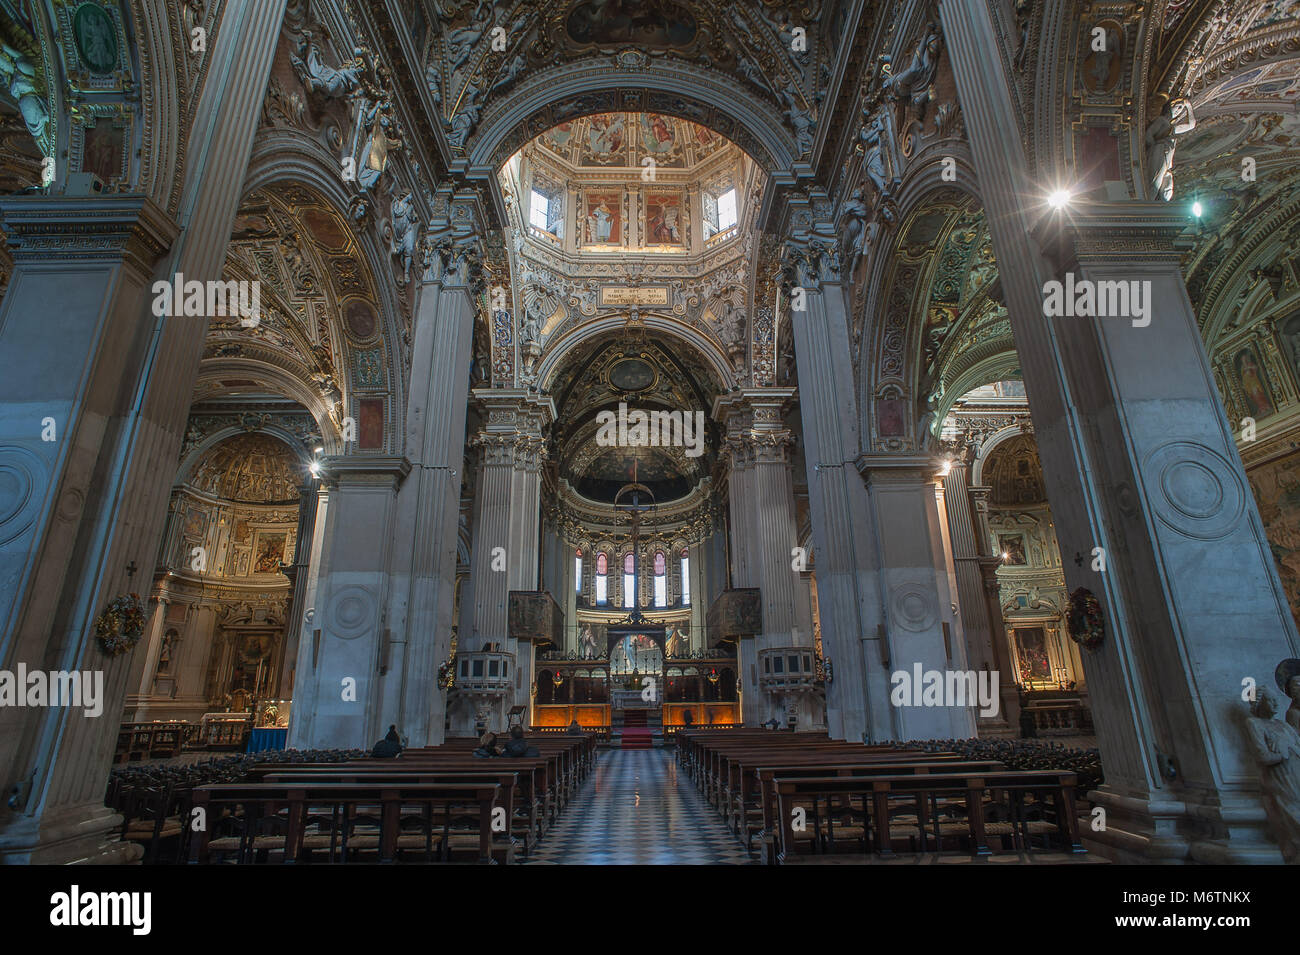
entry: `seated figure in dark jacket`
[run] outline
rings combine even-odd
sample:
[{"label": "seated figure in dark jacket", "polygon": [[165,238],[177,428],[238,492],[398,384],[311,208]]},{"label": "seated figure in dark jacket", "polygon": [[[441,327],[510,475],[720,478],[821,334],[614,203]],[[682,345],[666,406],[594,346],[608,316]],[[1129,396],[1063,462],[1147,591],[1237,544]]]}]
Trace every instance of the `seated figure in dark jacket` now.
[{"label": "seated figure in dark jacket", "polygon": [[485,732],[481,738],[479,747],[473,751],[472,756],[481,758],[494,757],[501,755],[496,746],[496,734],[491,732]]},{"label": "seated figure in dark jacket", "polygon": [[372,758],[395,758],[400,755],[403,749],[399,736],[394,725],[391,725],[385,737],[376,743],[371,754]]},{"label": "seated figure in dark jacket", "polygon": [[517,724],[510,729],[510,739],[505,745],[502,752],[503,756],[515,758],[539,755],[536,747],[529,746],[524,734],[523,727]]}]

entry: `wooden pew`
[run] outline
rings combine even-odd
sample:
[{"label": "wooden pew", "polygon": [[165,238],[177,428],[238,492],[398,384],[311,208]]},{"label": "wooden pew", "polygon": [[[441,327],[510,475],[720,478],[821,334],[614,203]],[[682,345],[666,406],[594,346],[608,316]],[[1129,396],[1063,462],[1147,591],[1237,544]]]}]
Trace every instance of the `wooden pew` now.
[{"label": "wooden pew", "polygon": [[[1006,769],[1001,762],[990,760],[966,760],[955,753],[921,760],[874,761],[869,758],[859,763],[846,762],[830,765],[825,763],[797,765],[765,766],[751,766],[745,769],[744,777],[759,797],[758,827],[749,823],[749,813],[745,817],[746,848],[750,849],[752,836],[760,836],[763,864],[776,864],[777,846],[777,792],[774,784],[777,779],[793,780],[806,778],[887,776],[892,775],[918,775],[938,773],[984,773]],[[827,806],[828,813],[833,813],[837,807]]]},{"label": "wooden pew", "polygon": [[[243,831],[238,838],[238,862],[252,862],[256,852],[280,848],[286,864],[299,860],[311,806],[330,805],[332,818],[336,818],[341,805],[346,820],[350,808],[376,806],[380,807],[378,848],[380,862],[394,862],[399,843],[402,806],[428,807],[430,819],[444,817],[468,803],[478,807],[479,862],[492,864],[492,812],[501,800],[501,787],[494,783],[384,783],[308,782],[290,784],[242,783],[201,786],[194,790],[194,805],[206,812],[207,825],[191,839],[190,864],[208,863],[211,834],[218,820],[216,809],[238,805],[244,809]],[[256,822],[273,819],[284,824],[282,837],[257,837]]]},{"label": "wooden pew", "polygon": [[[862,776],[829,776],[809,778],[774,778],[781,844],[776,859],[781,865],[815,860],[797,853],[797,834],[794,828],[794,807],[803,801],[844,796],[851,808],[853,798],[859,798],[864,825],[864,842],[869,831],[871,849],[881,857],[893,857],[895,819],[891,819],[891,801],[902,800],[915,810],[917,839],[921,853],[927,851],[928,837],[933,834],[936,851],[942,851],[945,827],[949,832],[962,831],[974,856],[989,856],[986,796],[992,797],[992,805],[999,805],[999,796],[1005,796],[1013,817],[1003,833],[1011,835],[1017,848],[1032,852],[1031,827],[1024,811],[1025,794],[1052,799],[1056,825],[1044,824],[1035,828],[1055,830],[1062,852],[1083,853],[1075,810],[1075,773],[1056,771],[997,771],[984,773],[940,772]],[[962,805],[967,816],[964,821],[941,822],[935,810],[941,797]]]},{"label": "wooden pew", "polygon": [[[510,837],[519,843],[525,856],[530,852],[538,837],[539,806],[531,795],[532,774],[528,772],[507,771],[493,772],[490,766],[481,771],[454,771],[413,768],[385,770],[349,767],[345,764],[334,770],[324,767],[269,773],[262,777],[262,782],[283,785],[323,782],[368,784],[391,783],[493,783],[501,787],[503,807]],[[522,809],[526,814],[522,822],[516,816],[516,811]]]}]

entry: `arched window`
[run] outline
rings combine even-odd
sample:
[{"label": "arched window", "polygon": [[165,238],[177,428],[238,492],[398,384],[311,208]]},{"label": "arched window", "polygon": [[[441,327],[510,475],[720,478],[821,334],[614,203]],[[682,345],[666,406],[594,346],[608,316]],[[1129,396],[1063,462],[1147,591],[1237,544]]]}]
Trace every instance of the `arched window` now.
[{"label": "arched window", "polygon": [[583,558],[581,549],[576,549],[575,564],[575,581],[576,593],[581,596],[583,589]]},{"label": "arched window", "polygon": [[689,551],[685,547],[681,553],[681,593],[682,603],[685,607],[690,604]]},{"label": "arched window", "polygon": [[636,590],[635,567],[635,558],[633,553],[629,552],[624,558],[623,567],[623,583],[624,607],[631,608],[635,606]]},{"label": "arched window", "polygon": [[595,588],[596,604],[601,605],[608,603],[607,555],[602,552],[597,555]]},{"label": "arched window", "polygon": [[664,552],[660,551],[655,554],[653,567],[654,571],[654,606],[659,607],[667,607],[666,570],[666,560]]}]

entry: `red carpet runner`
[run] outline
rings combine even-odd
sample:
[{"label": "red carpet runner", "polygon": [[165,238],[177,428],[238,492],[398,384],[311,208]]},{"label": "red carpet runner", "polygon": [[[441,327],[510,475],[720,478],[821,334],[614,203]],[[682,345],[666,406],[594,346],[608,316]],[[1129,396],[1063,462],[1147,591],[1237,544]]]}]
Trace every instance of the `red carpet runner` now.
[{"label": "red carpet runner", "polygon": [[621,749],[652,749],[652,733],[647,727],[647,718],[645,710],[626,710],[624,717],[624,726],[621,736]]}]

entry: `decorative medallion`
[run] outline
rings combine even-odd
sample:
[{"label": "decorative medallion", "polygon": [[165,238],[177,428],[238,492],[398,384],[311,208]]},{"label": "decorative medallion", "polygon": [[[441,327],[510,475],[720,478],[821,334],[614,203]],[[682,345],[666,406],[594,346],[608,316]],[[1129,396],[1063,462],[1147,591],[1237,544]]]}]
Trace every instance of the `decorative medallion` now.
[{"label": "decorative medallion", "polygon": [[1209,448],[1192,442],[1174,441],[1161,446],[1148,455],[1142,473],[1155,476],[1147,481],[1153,509],[1164,523],[1185,536],[1201,540],[1215,540],[1227,536],[1239,525],[1244,507],[1245,491],[1231,464],[1223,457]]},{"label": "decorative medallion", "polygon": [[113,73],[118,64],[118,44],[114,23],[108,13],[96,3],[86,2],[78,7],[73,16],[73,37],[79,60],[95,74],[102,75]]},{"label": "decorative medallion", "polygon": [[368,341],[375,336],[378,326],[376,315],[374,310],[369,303],[359,300],[348,302],[344,309],[344,321],[349,334],[358,341]]},{"label": "decorative medallion", "polygon": [[650,363],[638,358],[626,358],[613,365],[608,372],[608,379],[612,387],[623,392],[640,392],[653,388],[658,379],[657,370]]}]

